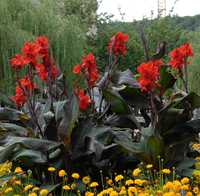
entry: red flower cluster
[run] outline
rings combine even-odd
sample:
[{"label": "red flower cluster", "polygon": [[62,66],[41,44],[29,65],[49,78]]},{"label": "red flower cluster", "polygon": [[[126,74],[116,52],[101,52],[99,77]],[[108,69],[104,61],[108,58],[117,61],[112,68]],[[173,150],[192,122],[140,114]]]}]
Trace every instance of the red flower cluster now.
[{"label": "red flower cluster", "polygon": [[18,70],[19,70],[25,67],[25,65],[30,64],[36,71],[41,80],[46,81],[49,75],[51,79],[55,79],[58,75],[58,69],[54,64],[53,60],[49,54],[49,45],[48,38],[44,36],[40,36],[33,42],[26,42],[23,47],[22,50],[22,54],[16,54],[14,58],[12,58],[10,62],[12,66],[13,69]]},{"label": "red flower cluster", "polygon": [[143,91],[146,92],[152,91],[154,89],[158,86],[157,81],[159,78],[159,73],[160,67],[163,63],[162,60],[155,60],[144,63],[143,63],[139,66],[137,68],[138,73],[140,73],[140,77],[138,79],[139,82]]},{"label": "red flower cluster", "polygon": [[89,106],[91,104],[91,100],[89,96],[85,94],[84,90],[80,89],[78,93],[79,103],[79,108],[82,110],[86,110]]},{"label": "red flower cluster", "polygon": [[91,53],[88,54],[88,55],[82,58],[82,64],[75,65],[73,69],[73,73],[75,74],[79,74],[83,73],[87,80],[89,87],[94,87],[95,84],[99,77],[99,73],[97,67],[95,58],[93,54]]},{"label": "red flower cluster", "polygon": [[28,76],[25,76],[25,77],[21,79],[18,81],[18,85],[16,86],[15,93],[16,93],[15,96],[12,96],[11,99],[15,102],[18,107],[19,107],[23,106],[25,102],[26,102],[32,91],[36,88],[36,84],[34,84]]},{"label": "red flower cluster", "polygon": [[15,91],[15,96],[12,96],[11,98],[15,103],[18,107],[19,107],[23,106],[26,101],[27,101],[27,97],[24,92],[22,88],[18,86],[16,86]]},{"label": "red flower cluster", "polygon": [[26,64],[30,63],[29,59],[23,55],[19,54],[16,54],[15,57],[12,58],[10,62],[11,64],[13,69],[18,70],[22,69]]},{"label": "red flower cluster", "polygon": [[108,48],[110,53],[113,52],[115,56],[121,55],[125,55],[127,51],[126,46],[126,42],[128,42],[129,36],[128,38],[128,34],[123,34],[122,32],[118,32],[115,36],[112,37],[109,43]]},{"label": "red flower cluster", "polygon": [[170,58],[171,58],[169,63],[173,68],[178,69],[182,69],[184,65],[185,67],[187,64],[187,58],[191,56],[193,56],[193,51],[191,45],[189,43],[185,43],[187,44],[184,44],[178,48],[177,48],[170,52]]},{"label": "red flower cluster", "polygon": [[33,42],[26,42],[23,47],[21,51],[21,54],[16,54],[10,61],[12,67],[15,71],[19,71],[27,65],[30,65],[29,70],[32,70],[30,71],[28,76],[26,76],[18,81],[18,85],[15,90],[16,92],[15,96],[12,97],[12,99],[16,104],[18,106],[23,106],[23,105],[27,100],[29,96],[31,96],[32,91],[36,88],[36,86],[33,82],[34,74],[34,70],[38,75],[41,80],[46,81],[49,79],[53,80],[57,77],[59,72],[57,67],[55,65],[52,57],[50,56],[49,51],[49,45],[48,38],[44,36],[40,36]]}]

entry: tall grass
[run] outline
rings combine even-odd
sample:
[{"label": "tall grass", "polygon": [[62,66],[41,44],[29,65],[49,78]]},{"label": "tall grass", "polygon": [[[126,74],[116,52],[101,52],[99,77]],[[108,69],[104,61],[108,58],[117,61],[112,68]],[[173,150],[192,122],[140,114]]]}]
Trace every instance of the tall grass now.
[{"label": "tall grass", "polygon": [[189,75],[189,88],[190,90],[195,92],[200,95],[200,88],[199,83],[200,85],[200,28],[196,31],[190,32],[188,36],[188,40],[192,45],[194,51],[194,55],[193,59],[188,67]]},{"label": "tall grass", "polygon": [[86,46],[85,31],[85,26],[81,23],[80,18],[76,17],[75,15],[67,16],[63,14],[59,1],[51,0],[0,0],[0,90],[5,93],[9,94],[13,91],[14,83],[14,78],[11,68],[10,70],[9,60],[15,53],[19,52],[24,42],[28,40],[33,40],[36,36],[41,35],[45,35],[49,38],[52,48],[52,52],[54,56],[57,63],[60,67],[67,75],[69,83],[72,79],[72,74],[69,74],[73,65],[79,62],[81,55],[82,57],[83,50]]}]

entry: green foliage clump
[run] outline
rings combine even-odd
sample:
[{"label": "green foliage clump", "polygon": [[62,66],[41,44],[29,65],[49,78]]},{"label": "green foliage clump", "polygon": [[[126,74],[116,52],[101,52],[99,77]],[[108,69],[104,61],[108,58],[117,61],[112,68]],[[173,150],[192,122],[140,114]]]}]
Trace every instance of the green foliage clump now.
[{"label": "green foliage clump", "polygon": [[164,17],[166,18],[160,18],[150,21],[148,21],[146,26],[145,28],[145,32],[150,56],[154,54],[155,52],[155,48],[157,48],[158,44],[164,41],[167,43],[167,52],[171,51],[174,48],[178,46],[182,43],[180,39],[182,33],[182,29],[178,26],[175,26],[175,24],[173,20],[169,17]]},{"label": "green foliage clump", "polygon": [[121,63],[120,67],[123,70],[130,68],[131,70],[135,70],[135,69],[141,61],[142,60],[144,60],[143,48],[142,47],[139,35],[138,35],[136,27],[131,23],[113,22],[109,23],[99,24],[98,32],[98,36],[95,45],[96,50],[95,51],[97,58],[98,65],[101,69],[105,67],[108,63],[108,58],[109,54],[108,53],[108,43],[111,37],[117,32],[121,31],[129,35],[129,42],[127,48],[127,54],[124,58],[120,59]]},{"label": "green foliage clump", "polygon": [[188,69],[189,71],[189,89],[192,91],[197,92],[195,93],[200,94],[200,90],[199,86],[200,80],[200,71],[199,67],[200,63],[200,53],[199,55],[200,47],[200,28],[199,30],[194,32],[190,32],[188,35],[188,39],[189,39],[193,47],[194,51],[194,58],[192,62]]},{"label": "green foliage clump", "polygon": [[[61,8],[61,2],[52,0],[15,0],[9,1],[5,0],[1,0],[0,3],[0,72],[0,89],[4,88],[9,95],[12,90],[13,76],[9,64],[9,60],[11,56],[19,51],[24,41],[33,40],[36,36],[41,35],[46,35],[49,39],[52,46],[52,51],[56,60],[56,62],[60,67],[63,71],[64,69],[66,73],[71,71],[71,66],[79,62],[84,47],[86,43],[85,40],[85,30],[84,23],[81,23],[80,18],[75,15],[65,16]],[[70,82],[70,74],[68,77]]]}]

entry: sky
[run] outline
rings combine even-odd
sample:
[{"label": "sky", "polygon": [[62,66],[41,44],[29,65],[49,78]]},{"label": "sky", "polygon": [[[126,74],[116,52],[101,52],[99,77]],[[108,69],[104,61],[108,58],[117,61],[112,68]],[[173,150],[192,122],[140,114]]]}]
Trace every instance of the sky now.
[{"label": "sky", "polygon": [[[104,12],[111,14],[115,15],[114,16],[113,20],[121,20],[122,18],[120,15],[119,8],[121,8],[121,12],[126,14],[125,15],[123,20],[126,21],[131,21],[141,19],[144,17],[150,17],[151,15],[152,10],[154,14],[154,17],[157,16],[157,8],[158,0],[102,0],[102,2],[100,6],[98,11],[99,13]],[[174,13],[180,16],[190,16],[198,14],[200,14],[200,0],[178,0],[175,6]],[[175,0],[166,0],[167,4],[167,13],[169,13],[169,11],[173,6]]]}]

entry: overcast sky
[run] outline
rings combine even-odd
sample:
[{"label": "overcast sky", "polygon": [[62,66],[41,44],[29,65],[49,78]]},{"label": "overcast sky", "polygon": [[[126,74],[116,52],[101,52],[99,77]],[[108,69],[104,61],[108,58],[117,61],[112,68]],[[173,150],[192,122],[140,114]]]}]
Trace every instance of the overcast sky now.
[{"label": "overcast sky", "polygon": [[[157,14],[157,4],[158,0],[102,0],[102,3],[99,9],[99,12],[106,12],[114,15],[114,20],[121,20],[121,17],[119,13],[119,8],[121,8],[121,11],[125,13],[124,20],[127,21],[132,21],[135,19],[141,19],[145,16],[146,17],[150,17],[151,15],[151,11],[153,11],[155,17]],[[176,3],[174,13],[180,15],[178,16],[183,16],[200,14],[200,0],[178,0],[177,5]],[[167,2],[167,10],[171,9],[173,5],[175,0],[166,0]]]}]

